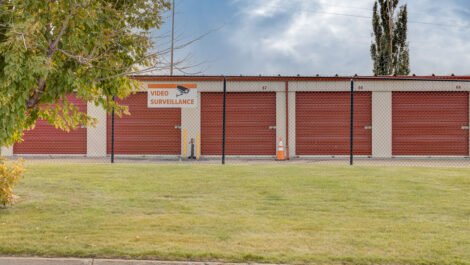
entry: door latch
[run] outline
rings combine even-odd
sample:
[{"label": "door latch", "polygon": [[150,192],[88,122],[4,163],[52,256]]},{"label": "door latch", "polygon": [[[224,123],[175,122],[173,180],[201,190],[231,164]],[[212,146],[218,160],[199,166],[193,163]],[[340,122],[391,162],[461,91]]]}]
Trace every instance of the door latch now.
[{"label": "door latch", "polygon": [[175,129],[182,129],[181,125],[175,125]]},{"label": "door latch", "polygon": [[269,126],[268,129],[273,130],[274,130],[278,127],[274,126]]},{"label": "door latch", "polygon": [[364,129],[367,130],[372,130],[372,126],[370,125],[366,125],[368,126],[364,126]]},{"label": "door latch", "polygon": [[470,126],[466,125],[467,126],[462,126],[461,129],[464,130],[470,130]]}]

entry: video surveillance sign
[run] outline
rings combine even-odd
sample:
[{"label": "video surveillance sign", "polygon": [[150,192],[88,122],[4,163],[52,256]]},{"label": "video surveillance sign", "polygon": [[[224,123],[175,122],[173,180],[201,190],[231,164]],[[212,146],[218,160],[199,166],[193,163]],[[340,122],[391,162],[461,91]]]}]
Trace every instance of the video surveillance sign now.
[{"label": "video surveillance sign", "polygon": [[197,84],[148,84],[148,108],[193,108],[197,107],[197,99],[198,95],[197,90]]}]

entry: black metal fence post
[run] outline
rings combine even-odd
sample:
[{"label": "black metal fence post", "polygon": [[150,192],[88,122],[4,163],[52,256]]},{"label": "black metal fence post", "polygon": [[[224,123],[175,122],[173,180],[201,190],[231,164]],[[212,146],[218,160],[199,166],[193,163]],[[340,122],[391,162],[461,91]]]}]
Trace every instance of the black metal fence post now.
[{"label": "black metal fence post", "polygon": [[[115,110],[113,105],[111,116],[111,163],[114,163],[115,144]],[[112,97],[113,103],[115,102],[115,96]]]},{"label": "black metal fence post", "polygon": [[352,166],[354,163],[354,81],[355,80],[351,79],[350,94],[350,165]]},{"label": "black metal fence post", "polygon": [[226,132],[226,79],[224,76],[223,85],[223,112],[222,137],[222,165],[226,164],[225,163],[225,150]]}]

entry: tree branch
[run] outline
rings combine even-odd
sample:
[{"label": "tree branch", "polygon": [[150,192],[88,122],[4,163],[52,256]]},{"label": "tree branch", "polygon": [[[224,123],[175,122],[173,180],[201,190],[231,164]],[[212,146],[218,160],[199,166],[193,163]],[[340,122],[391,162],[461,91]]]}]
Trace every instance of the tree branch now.
[{"label": "tree branch", "polygon": [[[52,41],[49,45],[47,53],[47,65],[49,66],[51,63],[51,59],[54,54],[57,50],[58,45],[66,31],[69,25],[69,22],[72,16],[72,11],[71,9],[68,15],[64,21],[58,35],[57,36],[54,41]],[[39,103],[40,99],[46,88],[46,81],[47,77],[42,77],[38,79],[38,86],[37,88],[27,101],[27,108],[30,109],[34,108]]]}]

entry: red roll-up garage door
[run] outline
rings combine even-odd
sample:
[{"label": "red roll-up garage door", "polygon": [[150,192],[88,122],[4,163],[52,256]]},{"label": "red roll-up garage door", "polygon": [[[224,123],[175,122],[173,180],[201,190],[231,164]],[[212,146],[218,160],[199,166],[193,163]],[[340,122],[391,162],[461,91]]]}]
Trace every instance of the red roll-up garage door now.
[{"label": "red roll-up garage door", "polygon": [[[296,155],[345,155],[350,153],[350,93],[346,92],[296,92]],[[355,102],[354,107],[355,111],[354,134],[354,153],[358,155],[371,155],[372,150],[371,127],[371,93],[365,92],[360,92],[355,94]]]},{"label": "red roll-up garage door", "polygon": [[393,135],[392,139],[393,145],[393,155],[416,155],[467,156],[469,153],[469,133],[466,127],[469,121],[469,97],[468,92],[394,92],[392,99],[393,116],[392,120],[393,126]]},{"label": "red roll-up garage door", "polygon": [[[181,109],[177,108],[147,108],[147,92],[132,95],[123,100],[119,101],[120,104],[128,106],[131,115],[124,115],[120,118],[116,116],[115,123],[115,154],[132,155],[179,155],[181,152],[181,129],[178,128],[181,124]],[[108,115],[107,130],[107,153],[111,154],[111,119]]]},{"label": "red roll-up garage door", "polygon": [[[57,129],[46,121],[42,120],[38,120],[34,129],[30,131],[25,132],[23,139],[25,141],[14,145],[14,154],[86,154],[87,150],[86,128],[81,128],[68,132]],[[72,103],[82,112],[87,112],[87,104],[73,96],[67,96],[68,100]]]},{"label": "red roll-up garage door", "polygon": [[[276,131],[274,126],[276,125],[276,97],[275,93],[248,93],[227,93],[226,124],[226,155],[275,155],[276,147]],[[202,93],[201,102],[202,107],[201,114],[201,151],[202,155],[217,155],[221,154],[222,144],[222,117],[223,93]]]}]

